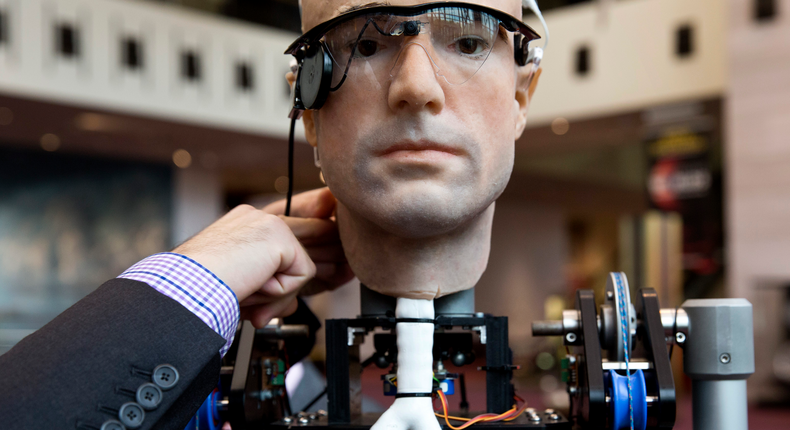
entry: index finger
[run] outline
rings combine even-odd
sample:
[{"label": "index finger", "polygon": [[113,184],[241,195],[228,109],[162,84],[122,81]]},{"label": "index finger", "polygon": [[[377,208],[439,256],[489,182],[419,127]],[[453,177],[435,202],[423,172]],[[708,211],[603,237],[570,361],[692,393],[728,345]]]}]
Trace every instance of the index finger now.
[{"label": "index finger", "polygon": [[[293,196],[292,199],[290,216],[304,218],[329,218],[333,214],[336,204],[335,198],[331,192],[327,187],[321,188],[301,193]],[[264,212],[276,215],[284,215],[286,204],[284,199],[270,204],[263,208]]]}]

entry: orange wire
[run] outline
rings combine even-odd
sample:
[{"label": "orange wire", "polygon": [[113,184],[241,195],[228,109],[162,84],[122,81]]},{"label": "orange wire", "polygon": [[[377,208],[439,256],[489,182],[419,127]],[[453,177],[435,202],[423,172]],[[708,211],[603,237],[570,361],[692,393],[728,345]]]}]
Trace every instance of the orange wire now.
[{"label": "orange wire", "polygon": [[[449,427],[453,430],[463,430],[474,424],[480,422],[511,421],[513,420],[523,413],[526,409],[526,403],[518,410],[515,404],[510,410],[498,415],[492,413],[479,415],[473,419],[449,416],[448,413],[447,401],[443,392],[439,389],[438,393],[442,404],[444,414],[442,415],[435,412],[436,416],[444,418],[447,425]],[[450,423],[450,419],[462,421],[466,421],[463,425],[456,427]],[[522,399],[516,397],[517,401]]]}]

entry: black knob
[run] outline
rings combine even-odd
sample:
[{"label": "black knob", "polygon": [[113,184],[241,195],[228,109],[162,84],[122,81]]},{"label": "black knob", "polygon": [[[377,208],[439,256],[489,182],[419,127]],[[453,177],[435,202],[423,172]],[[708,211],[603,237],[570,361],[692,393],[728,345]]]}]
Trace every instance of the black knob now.
[{"label": "black knob", "polygon": [[374,362],[377,367],[381,369],[385,369],[389,366],[389,362],[386,356],[382,354],[377,354]]},{"label": "black knob", "polygon": [[459,352],[455,352],[452,356],[451,361],[454,365],[458,367],[462,366],[466,364],[466,356],[463,352],[457,351]]}]

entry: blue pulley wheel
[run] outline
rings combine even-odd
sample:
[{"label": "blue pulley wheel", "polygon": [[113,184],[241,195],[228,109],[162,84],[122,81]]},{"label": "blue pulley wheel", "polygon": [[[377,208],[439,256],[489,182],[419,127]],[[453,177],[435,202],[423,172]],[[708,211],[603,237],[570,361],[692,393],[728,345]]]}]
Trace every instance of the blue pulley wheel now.
[{"label": "blue pulley wheel", "polygon": [[212,430],[219,430],[222,425],[217,408],[217,404],[220,393],[216,388],[207,398],[198,411],[198,429],[201,430],[205,429]]},{"label": "blue pulley wheel", "polygon": [[[610,417],[611,429],[614,430],[631,429],[630,418],[628,388],[628,378],[612,370],[609,374]],[[632,390],[633,408],[633,420],[634,430],[645,430],[647,421],[647,407],[646,386],[644,374],[641,370],[636,370],[630,377]]]}]

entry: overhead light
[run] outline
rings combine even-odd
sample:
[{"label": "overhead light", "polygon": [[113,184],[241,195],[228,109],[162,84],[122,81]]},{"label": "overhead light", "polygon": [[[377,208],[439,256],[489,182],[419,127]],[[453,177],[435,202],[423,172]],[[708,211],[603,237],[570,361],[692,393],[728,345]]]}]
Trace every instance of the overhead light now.
[{"label": "overhead light", "polygon": [[40,139],[40,144],[42,148],[46,151],[51,152],[56,151],[61,145],[61,141],[59,137],[54,134],[48,133],[43,135]]},{"label": "overhead light", "polygon": [[569,123],[567,119],[559,117],[552,121],[551,126],[552,131],[557,135],[562,135],[566,134],[569,130]]},{"label": "overhead light", "polygon": [[120,120],[112,116],[96,113],[87,112],[89,113],[80,113],[75,119],[76,127],[82,130],[98,132],[99,131],[109,131],[120,128],[119,124]]},{"label": "overhead light", "polygon": [[179,150],[174,151],[172,155],[172,159],[175,165],[180,168],[184,169],[189,167],[192,162],[192,158],[190,153],[186,150],[182,149],[177,149]]},{"label": "overhead light", "polygon": [[287,176],[279,176],[275,181],[274,186],[276,191],[281,194],[286,194],[288,190],[288,184],[289,180]]}]

